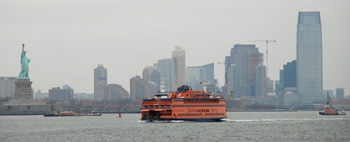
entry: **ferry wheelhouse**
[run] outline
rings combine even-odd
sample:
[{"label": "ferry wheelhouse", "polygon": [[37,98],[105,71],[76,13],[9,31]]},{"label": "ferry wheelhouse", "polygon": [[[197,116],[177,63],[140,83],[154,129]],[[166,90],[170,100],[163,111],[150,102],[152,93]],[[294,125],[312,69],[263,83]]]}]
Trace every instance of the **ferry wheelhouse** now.
[{"label": "ferry wheelhouse", "polygon": [[204,122],[209,121],[220,121],[222,119],[227,117],[226,112],[226,102],[224,98],[220,97],[214,97],[209,93],[205,91],[194,91],[188,86],[185,85],[178,88],[176,92],[159,92],[154,95],[154,97],[143,100],[141,113],[142,115],[141,120],[153,121],[154,120],[175,120],[198,121]]}]

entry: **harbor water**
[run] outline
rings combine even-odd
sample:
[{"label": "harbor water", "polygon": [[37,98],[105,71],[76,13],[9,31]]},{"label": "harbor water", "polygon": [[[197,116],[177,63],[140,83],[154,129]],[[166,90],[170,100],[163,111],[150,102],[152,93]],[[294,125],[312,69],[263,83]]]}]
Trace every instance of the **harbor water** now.
[{"label": "harbor water", "polygon": [[49,141],[119,141],[123,142],[130,141],[177,141],[181,142],[186,141],[190,141],[201,142],[206,141],[210,142],[215,141],[275,141],[337,141],[342,142],[350,140],[350,119],[349,112],[344,116],[321,116],[315,111],[301,111],[297,112],[227,112],[228,118],[221,122],[188,122],[182,121],[160,122],[146,122],[140,121],[141,114],[122,114],[122,118],[118,118],[119,114],[104,114],[101,116],[77,117],[44,117],[41,115],[15,116],[0,116],[0,142],[24,141],[28,142]]}]

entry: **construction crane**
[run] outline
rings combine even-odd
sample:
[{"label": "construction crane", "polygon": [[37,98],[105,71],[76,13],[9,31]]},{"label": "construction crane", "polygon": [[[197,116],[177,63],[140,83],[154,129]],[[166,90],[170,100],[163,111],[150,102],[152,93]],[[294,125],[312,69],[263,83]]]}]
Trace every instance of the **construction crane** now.
[{"label": "construction crane", "polygon": [[271,42],[276,42],[276,40],[249,40],[246,42],[265,42],[266,44],[266,75],[268,78],[268,43]]}]

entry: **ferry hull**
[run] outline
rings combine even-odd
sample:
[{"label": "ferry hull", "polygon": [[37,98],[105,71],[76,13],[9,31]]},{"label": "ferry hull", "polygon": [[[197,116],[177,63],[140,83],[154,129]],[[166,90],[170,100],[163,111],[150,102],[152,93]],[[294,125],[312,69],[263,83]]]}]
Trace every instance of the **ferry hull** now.
[{"label": "ferry hull", "polygon": [[199,122],[221,122],[223,118],[224,119],[228,117],[219,117],[217,118],[169,118],[155,119],[149,118],[141,119],[141,120],[150,122],[157,121],[176,121],[180,120],[184,121]]},{"label": "ferry hull", "polygon": [[319,112],[320,115],[347,115],[343,113],[329,113],[323,112]]}]

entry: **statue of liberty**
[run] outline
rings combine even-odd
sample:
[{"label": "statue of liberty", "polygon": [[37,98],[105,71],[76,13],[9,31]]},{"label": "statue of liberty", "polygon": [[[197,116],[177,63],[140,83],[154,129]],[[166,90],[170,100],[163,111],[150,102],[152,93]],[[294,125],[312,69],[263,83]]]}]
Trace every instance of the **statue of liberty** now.
[{"label": "statue of liberty", "polygon": [[21,71],[18,77],[18,79],[30,79],[28,74],[29,70],[29,66],[30,58],[29,60],[26,56],[26,51],[24,51],[24,47],[25,45],[23,42],[22,46],[21,61]]}]

